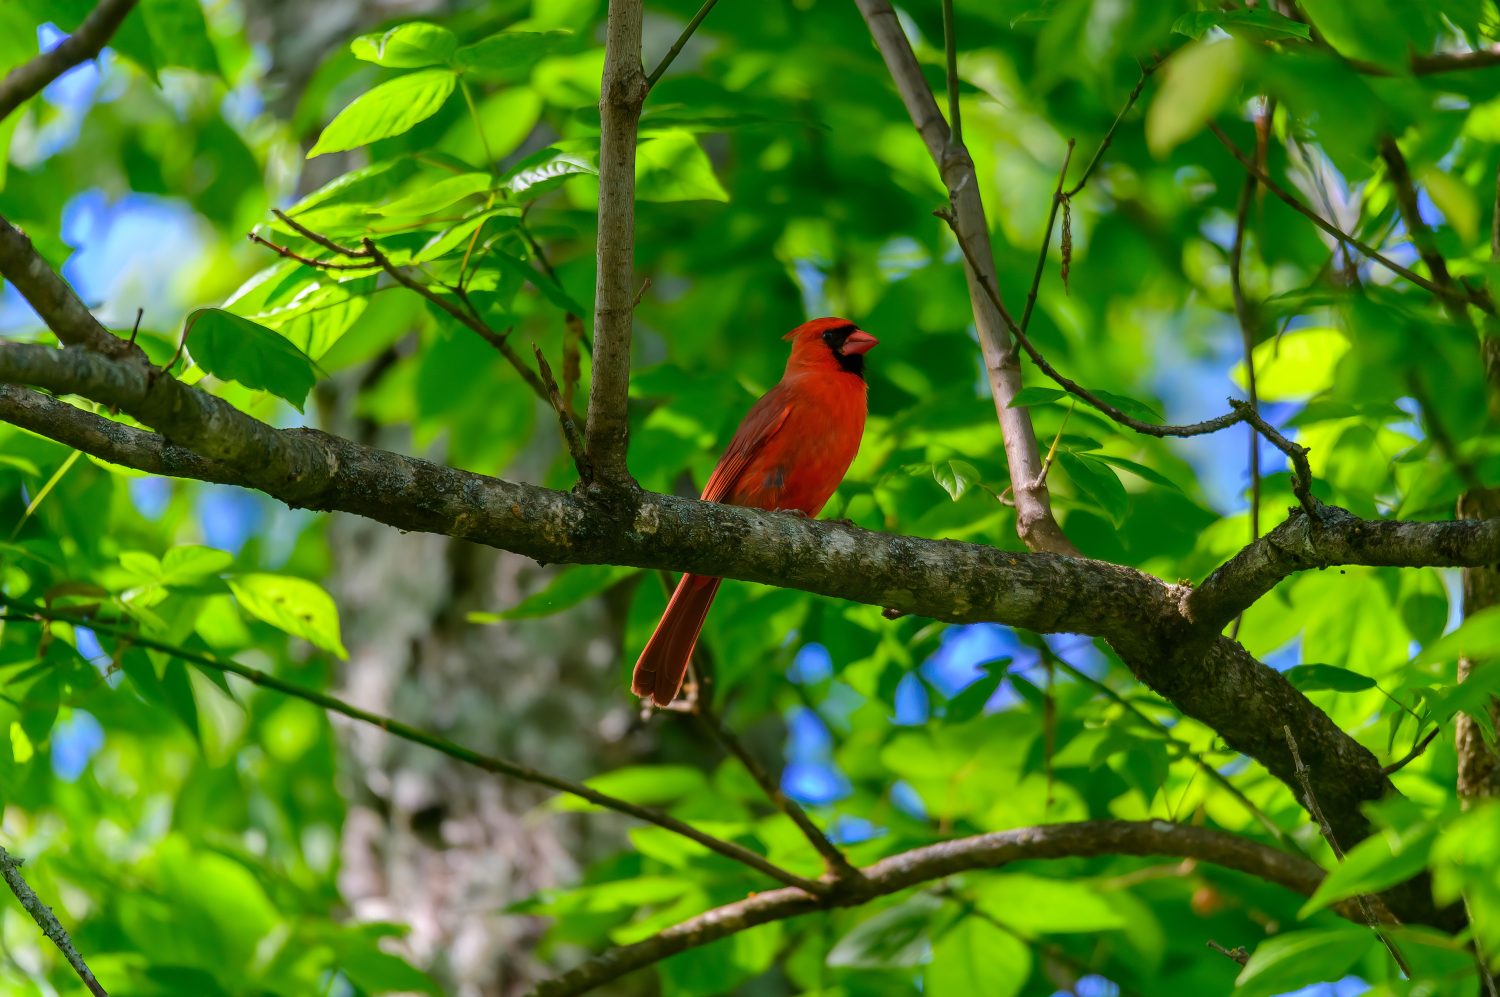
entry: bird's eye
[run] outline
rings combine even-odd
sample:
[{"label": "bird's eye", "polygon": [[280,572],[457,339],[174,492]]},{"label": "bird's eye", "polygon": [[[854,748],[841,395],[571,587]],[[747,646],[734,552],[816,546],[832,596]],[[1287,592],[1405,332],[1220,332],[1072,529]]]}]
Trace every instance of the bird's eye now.
[{"label": "bird's eye", "polygon": [[834,344],[835,338],[834,332],[831,330],[825,332],[822,337],[824,342],[830,345]]}]

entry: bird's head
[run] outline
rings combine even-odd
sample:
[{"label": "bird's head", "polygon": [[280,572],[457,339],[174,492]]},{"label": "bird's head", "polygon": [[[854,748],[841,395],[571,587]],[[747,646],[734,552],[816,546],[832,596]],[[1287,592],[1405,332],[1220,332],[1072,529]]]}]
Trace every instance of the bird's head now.
[{"label": "bird's head", "polygon": [[792,354],[788,365],[823,369],[838,370],[863,377],[864,354],[879,344],[875,337],[857,328],[853,322],[838,317],[826,317],[809,320],[782,337],[792,343]]}]

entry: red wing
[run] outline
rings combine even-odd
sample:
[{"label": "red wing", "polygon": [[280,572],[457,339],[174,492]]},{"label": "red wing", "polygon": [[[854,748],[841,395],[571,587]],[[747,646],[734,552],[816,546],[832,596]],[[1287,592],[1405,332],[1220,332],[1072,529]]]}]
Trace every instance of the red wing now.
[{"label": "red wing", "polygon": [[784,425],[791,410],[791,403],[777,387],[770,391],[755,404],[742,422],[731,442],[706,484],[701,498],[706,501],[722,501],[733,489],[752,460]]}]

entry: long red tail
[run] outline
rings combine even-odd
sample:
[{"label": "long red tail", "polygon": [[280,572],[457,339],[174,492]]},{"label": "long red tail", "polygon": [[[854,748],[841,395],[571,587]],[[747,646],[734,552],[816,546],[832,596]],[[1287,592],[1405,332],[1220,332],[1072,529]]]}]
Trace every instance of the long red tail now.
[{"label": "long red tail", "polygon": [[639,698],[651,697],[658,706],[666,706],[675,698],[682,685],[690,657],[722,579],[688,574],[683,576],[669,602],[661,620],[638,660],[633,673],[632,690]]}]

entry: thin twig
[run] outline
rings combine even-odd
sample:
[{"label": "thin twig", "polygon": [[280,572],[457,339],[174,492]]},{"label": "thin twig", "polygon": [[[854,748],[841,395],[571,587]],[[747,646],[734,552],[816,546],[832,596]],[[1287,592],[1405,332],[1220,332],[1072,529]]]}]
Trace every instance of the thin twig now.
[{"label": "thin twig", "polygon": [[1095,689],[1141,721],[1159,732],[1167,741],[1180,747],[1206,777],[1230,794],[1282,846],[1304,857],[1308,857],[1304,850],[1236,785],[1216,767],[1184,741],[1177,738],[1172,729],[1149,715],[1138,706],[1105,683],[1087,673],[1044,645],[1044,653],[1070,675]]},{"label": "thin twig", "polygon": [[1141,72],[1138,80],[1095,151],[1076,184],[1065,193],[1065,199],[1072,199],[1082,190],[1107,151],[1122,121],[1135,104],[1141,94],[1148,79],[1165,61],[1166,55],[1140,67]]},{"label": "thin twig", "polygon": [[1495,305],[1484,292],[1462,292],[1455,288],[1445,288],[1393,261],[1368,244],[1343,231],[1307,206],[1298,198],[1272,179],[1241,151],[1218,125],[1211,122],[1209,128],[1231,154],[1258,182],[1294,210],[1306,217],[1327,234],[1352,246],[1362,254],[1399,276],[1441,298],[1472,304],[1491,315],[1495,313]]},{"label": "thin twig", "polygon": [[370,261],[347,263],[315,259],[300,254],[287,247],[265,239],[253,231],[246,235],[250,241],[269,249],[281,256],[319,270],[336,271],[371,270],[378,266]]},{"label": "thin twig", "polygon": [[272,209],[272,214],[299,235],[330,251],[349,257],[360,258],[368,257],[368,253],[362,249],[341,245],[328,237],[309,228],[279,209]]},{"label": "thin twig", "polygon": [[1436,727],[1414,745],[1410,751],[1402,758],[1385,766],[1381,770],[1381,775],[1389,776],[1402,769],[1424,753],[1427,748],[1441,731],[1441,727]]},{"label": "thin twig", "polygon": [[685,45],[714,7],[719,0],[706,0],[688,23],[660,62],[647,78],[646,85],[648,91],[656,84],[680,53]]},{"label": "thin twig", "polygon": [[[245,666],[231,658],[213,657],[146,637],[119,622],[89,618],[87,625],[91,630],[120,637],[135,645],[168,654],[191,664],[239,676],[256,685],[312,703],[320,708],[379,728],[396,737],[422,745],[487,772],[550,788],[669,830],[778,881],[816,896],[829,892],[826,885],[792,874],[742,846],[711,836],[667,814],[598,792],[590,787],[493,756],[485,755],[387,716],[369,712],[337,698],[286,681],[264,671]],[[0,615],[5,621],[35,623],[53,619],[68,621],[74,619],[62,610],[45,608],[10,599],[6,603],[13,612]]]},{"label": "thin twig", "polygon": [[[538,397],[550,405],[550,398],[541,379],[509,344],[506,333],[498,332],[481,319],[474,307],[461,308],[410,276],[399,266],[394,263],[367,237],[363,242],[363,254],[371,259],[399,283],[430,301],[465,326],[475,332],[498,351],[522,377]],[[467,297],[455,288],[454,293],[467,305]]]},{"label": "thin twig", "polygon": [[[1231,250],[1230,279],[1234,310],[1241,335],[1247,378],[1248,405],[1256,412],[1260,411],[1254,356],[1256,336],[1255,318],[1244,292],[1242,276],[1243,258],[1249,211],[1257,185],[1256,177],[1247,174],[1241,191],[1237,208],[1235,234]],[[1250,542],[1254,542],[1260,535],[1261,478],[1259,452],[1260,437],[1258,432],[1252,425],[1249,435],[1248,469],[1251,499],[1250,510]],[[1241,616],[1236,619],[1230,639],[1237,637]]]},{"label": "thin twig", "polygon": [[[1282,725],[1285,739],[1292,756],[1296,776],[1303,791],[1303,804],[1317,823],[1324,838],[1340,863],[1344,862],[1346,856],[1335,836],[1331,825],[1323,812],[1311,785],[1310,771],[1301,758],[1297,743],[1289,725]],[[1367,923],[1385,947],[1402,973],[1409,979],[1413,978],[1412,970],[1398,947],[1379,926],[1382,919],[1376,914],[1375,905],[1380,901],[1365,894],[1358,894],[1355,899]]]},{"label": "thin twig", "polygon": [[108,997],[104,988],[95,977],[51,908],[42,902],[19,872],[23,860],[12,856],[0,846],[0,875],[23,907],[63,956],[94,997]]},{"label": "thin twig", "polygon": [[959,81],[957,66],[956,43],[953,4],[952,0],[942,0],[942,11],[946,73],[946,85],[949,110],[949,143],[955,149],[963,146],[960,106]]},{"label": "thin twig", "polygon": [[737,759],[773,805],[788,817],[823,859],[827,870],[834,882],[848,885],[864,877],[848,860],[842,851],[814,824],[800,805],[787,795],[723,719],[712,704],[712,666],[700,646],[692,658],[699,677],[699,686],[695,712],[701,724],[722,749]]},{"label": "thin twig", "polygon": [[1205,941],[1207,947],[1223,955],[1243,967],[1249,962],[1249,952],[1242,946],[1238,946],[1232,949],[1227,948],[1213,939]]},{"label": "thin twig", "polygon": [[570,413],[573,409],[573,397],[581,377],[581,346],[584,335],[583,325],[580,317],[570,312],[564,315],[564,333],[562,349],[562,398],[564,408]]},{"label": "thin twig", "polygon": [[1059,173],[1057,185],[1052,197],[1041,246],[1019,325],[1023,331],[1029,329],[1029,324],[1038,296],[1039,286],[1043,276],[1050,247],[1052,233],[1059,208],[1065,199],[1062,190],[1076,144],[1074,139],[1070,138],[1067,142],[1064,158]]},{"label": "thin twig", "polygon": [[1293,491],[1310,514],[1316,508],[1310,493],[1311,474],[1306,459],[1307,449],[1288,440],[1242,401],[1231,399],[1229,403],[1232,411],[1212,419],[1185,425],[1148,423],[1134,418],[1062,374],[1046,360],[1006,308],[966,242],[960,234],[952,210],[945,208],[933,212],[949,224],[977,282],[998,310],[1010,333],[1042,372],[1065,390],[1081,398],[1110,419],[1139,433],[1159,438],[1172,437],[1188,437],[1211,434],[1242,422],[1249,422],[1290,459],[1296,469],[1292,483]]},{"label": "thin twig", "polygon": [[586,450],[586,445],[570,411],[560,393],[549,364],[540,348],[533,342],[533,349],[547,397],[559,420],[566,446],[581,480],[585,482],[593,481],[593,473]]}]

